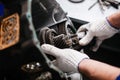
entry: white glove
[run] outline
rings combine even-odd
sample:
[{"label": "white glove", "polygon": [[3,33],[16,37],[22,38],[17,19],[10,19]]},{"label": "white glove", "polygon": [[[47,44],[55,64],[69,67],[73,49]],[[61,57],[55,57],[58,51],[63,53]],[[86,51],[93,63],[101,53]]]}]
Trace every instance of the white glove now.
[{"label": "white glove", "polygon": [[56,60],[54,64],[56,66],[61,70],[64,72],[70,73],[68,72],[74,72],[72,73],[78,72],[78,66],[80,62],[84,59],[88,59],[89,58],[86,54],[78,52],[78,51],[70,49],[60,49],[48,44],[43,44],[41,47],[45,53],[53,56],[56,57]]},{"label": "white glove", "polygon": [[79,73],[71,73],[73,74],[68,74],[68,77],[70,77],[70,80],[83,80],[83,78],[81,74]]},{"label": "white glove", "polygon": [[92,50],[94,51],[98,51],[97,50],[102,42],[104,40],[111,37],[119,31],[119,30],[116,29],[111,26],[107,20],[108,19],[103,19],[103,20],[92,22],[94,23],[89,23],[80,27],[77,32],[77,34],[78,34],[84,31],[87,31],[87,33],[79,42],[80,45],[84,46],[91,42],[91,40],[94,38],[92,37],[97,37],[96,43]]}]

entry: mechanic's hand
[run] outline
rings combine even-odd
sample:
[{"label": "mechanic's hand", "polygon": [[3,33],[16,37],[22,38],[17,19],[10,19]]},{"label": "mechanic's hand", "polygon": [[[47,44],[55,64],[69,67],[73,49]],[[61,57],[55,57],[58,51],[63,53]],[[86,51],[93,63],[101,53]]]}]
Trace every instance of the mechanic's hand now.
[{"label": "mechanic's hand", "polygon": [[73,72],[78,72],[78,66],[80,62],[84,59],[88,59],[89,58],[86,54],[78,52],[78,51],[70,49],[60,49],[48,44],[43,44],[41,47],[46,54],[49,54],[57,58],[56,59],[56,60],[54,64],[56,66],[64,72],[68,72],[67,73],[72,72],[75,73]]},{"label": "mechanic's hand", "polygon": [[82,74],[80,73],[70,73],[72,74],[68,74],[68,76],[70,79],[71,80],[83,80]]},{"label": "mechanic's hand", "polygon": [[97,51],[97,50],[102,42],[104,40],[111,37],[116,33],[118,32],[118,30],[112,27],[107,20],[108,19],[103,19],[105,20],[95,21],[96,22],[86,24],[82,26],[78,29],[77,34],[84,31],[87,31],[87,33],[79,42],[80,45],[84,46],[90,43],[93,38],[94,37],[98,37],[96,38],[96,42],[95,47],[94,45],[92,49],[93,51]]}]

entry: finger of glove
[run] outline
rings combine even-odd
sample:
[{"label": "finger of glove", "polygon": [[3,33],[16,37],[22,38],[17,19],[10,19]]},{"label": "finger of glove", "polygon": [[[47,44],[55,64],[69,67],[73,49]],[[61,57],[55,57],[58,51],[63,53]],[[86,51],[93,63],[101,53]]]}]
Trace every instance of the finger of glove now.
[{"label": "finger of glove", "polygon": [[83,26],[82,26],[78,29],[76,33],[83,32],[87,30],[84,24]]},{"label": "finger of glove", "polygon": [[79,39],[83,38],[85,36],[85,32],[78,32],[80,33],[76,33]]},{"label": "finger of glove", "polygon": [[90,43],[94,36],[93,35],[89,30],[86,35],[80,40],[79,39],[79,44],[83,46],[88,45],[86,44]]},{"label": "finger of glove", "polygon": [[59,57],[61,55],[59,53],[62,51],[60,49],[48,44],[43,44],[41,47],[43,51],[47,54],[51,55],[55,57]]},{"label": "finger of glove", "polygon": [[93,46],[92,51],[96,52],[98,50],[100,45],[101,45],[102,41],[103,40],[97,39],[95,46]]},{"label": "finger of glove", "polygon": [[80,26],[76,33],[83,32],[87,31],[90,27],[90,23]]}]

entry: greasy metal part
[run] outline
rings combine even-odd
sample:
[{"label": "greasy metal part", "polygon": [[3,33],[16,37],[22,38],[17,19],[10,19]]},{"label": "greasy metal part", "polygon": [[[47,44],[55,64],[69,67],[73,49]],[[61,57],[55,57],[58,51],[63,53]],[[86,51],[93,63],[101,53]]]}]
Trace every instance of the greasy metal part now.
[{"label": "greasy metal part", "polygon": [[109,8],[111,6],[117,9],[119,8],[120,2],[115,0],[97,0],[96,2],[91,5],[88,9],[89,10],[92,8],[98,3],[101,11],[103,13],[105,11],[104,7],[108,7]]},{"label": "greasy metal part", "polygon": [[[40,44],[43,44],[45,43],[55,45],[57,47],[61,48],[70,47],[70,44],[68,43],[69,37],[64,34],[59,34],[54,32],[54,30],[47,27],[46,27],[42,29],[41,28],[39,36],[40,40],[39,38],[40,42],[44,42]],[[49,32],[51,33],[48,33]]]},{"label": "greasy metal part", "polygon": [[74,44],[71,39],[71,37],[70,39],[71,34],[75,34],[76,30],[74,27],[74,26],[69,18],[66,18],[66,20],[64,20],[59,23],[52,25],[51,25],[48,27],[41,28],[39,32],[39,39],[42,45],[43,44],[45,43],[55,45],[56,47],[63,48],[68,48],[72,47],[73,43]]},{"label": "greasy metal part", "polygon": [[115,0],[104,0],[107,2],[113,7],[117,9],[119,8],[120,2]]},{"label": "greasy metal part", "polygon": [[46,31],[50,28],[46,27],[44,28],[42,28],[39,34],[40,45],[41,44],[46,43],[45,37]]},{"label": "greasy metal part", "polygon": [[54,42],[51,40],[53,40],[53,36],[54,36],[58,33],[53,29],[49,30],[51,29],[47,30],[45,37],[46,37],[46,42],[47,40],[49,44],[55,44],[50,42]]},{"label": "greasy metal part", "polygon": [[40,45],[40,41],[38,40],[37,35],[35,29],[35,27],[33,23],[32,13],[31,9],[32,11],[32,2],[34,1],[38,1],[39,3],[39,0],[26,0],[25,3],[25,5],[23,7],[24,9],[25,7],[27,12],[23,13],[23,17],[25,15],[28,21],[29,25],[29,27],[28,25],[29,29],[31,32],[32,42],[33,40],[34,45],[39,51],[45,59],[45,63],[48,65],[45,65],[52,69],[58,72],[61,77],[62,78],[66,78],[65,72],[64,74],[60,69],[59,69],[53,65],[49,58],[45,55],[41,49]]},{"label": "greasy metal part", "polygon": [[80,45],[77,43],[79,43],[79,39],[77,35],[76,34],[66,35],[63,34],[56,36],[53,38],[54,44],[56,47],[63,48],[72,48],[77,49],[73,47],[76,45]]},{"label": "greasy metal part", "polygon": [[59,35],[53,38],[54,44],[56,47],[63,48],[68,48],[72,46],[72,42],[70,38],[69,37],[69,36],[62,34],[60,35]]},{"label": "greasy metal part", "polygon": [[45,27],[41,29],[39,35],[39,39],[41,43],[42,44],[46,43],[54,45],[53,41],[53,37],[58,34],[57,33],[54,29],[50,29],[47,27]]},{"label": "greasy metal part", "polygon": [[[42,29],[41,28],[39,36],[40,40],[39,38],[40,42],[44,42],[41,44],[48,43],[46,44],[51,44],[57,47],[62,48],[72,48],[74,46],[79,44],[79,39],[77,35],[72,33],[67,34],[69,33],[65,34],[60,34],[54,31],[54,30],[47,27],[46,27]],[[50,33],[48,33],[49,30]]]},{"label": "greasy metal part", "polygon": [[29,73],[34,73],[42,71],[43,69],[40,63],[38,62],[33,62],[26,64],[21,67],[22,70]]},{"label": "greasy metal part", "polygon": [[19,16],[16,12],[15,14],[12,14],[12,15],[5,18],[1,21],[1,25],[0,34],[1,38],[0,36],[0,50],[2,50],[14,45],[19,41],[20,29]]},{"label": "greasy metal part", "polygon": [[43,73],[38,77],[34,80],[52,80],[52,74],[49,72],[45,72]]}]

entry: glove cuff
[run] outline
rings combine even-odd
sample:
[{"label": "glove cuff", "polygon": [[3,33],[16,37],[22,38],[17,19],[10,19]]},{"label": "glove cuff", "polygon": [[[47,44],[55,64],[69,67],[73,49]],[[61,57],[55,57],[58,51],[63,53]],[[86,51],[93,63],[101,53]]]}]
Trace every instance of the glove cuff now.
[{"label": "glove cuff", "polygon": [[85,58],[83,59],[78,63],[78,67],[77,68],[79,73],[81,73],[79,66],[82,61],[86,59],[91,59],[89,58]]},{"label": "glove cuff", "polygon": [[83,53],[84,54],[84,58],[82,58],[78,64],[77,68],[79,73],[81,73],[80,69],[79,68],[80,63],[84,60],[86,59],[90,59],[91,58],[87,55]]},{"label": "glove cuff", "polygon": [[112,23],[111,25],[111,23],[106,16],[106,19],[109,25],[115,29],[118,30],[120,30],[120,28],[115,27]]},{"label": "glove cuff", "polygon": [[120,29],[112,25],[108,19],[106,17],[106,22],[105,20],[106,24],[106,26],[107,24],[109,28],[112,32],[116,33],[119,32]]}]

